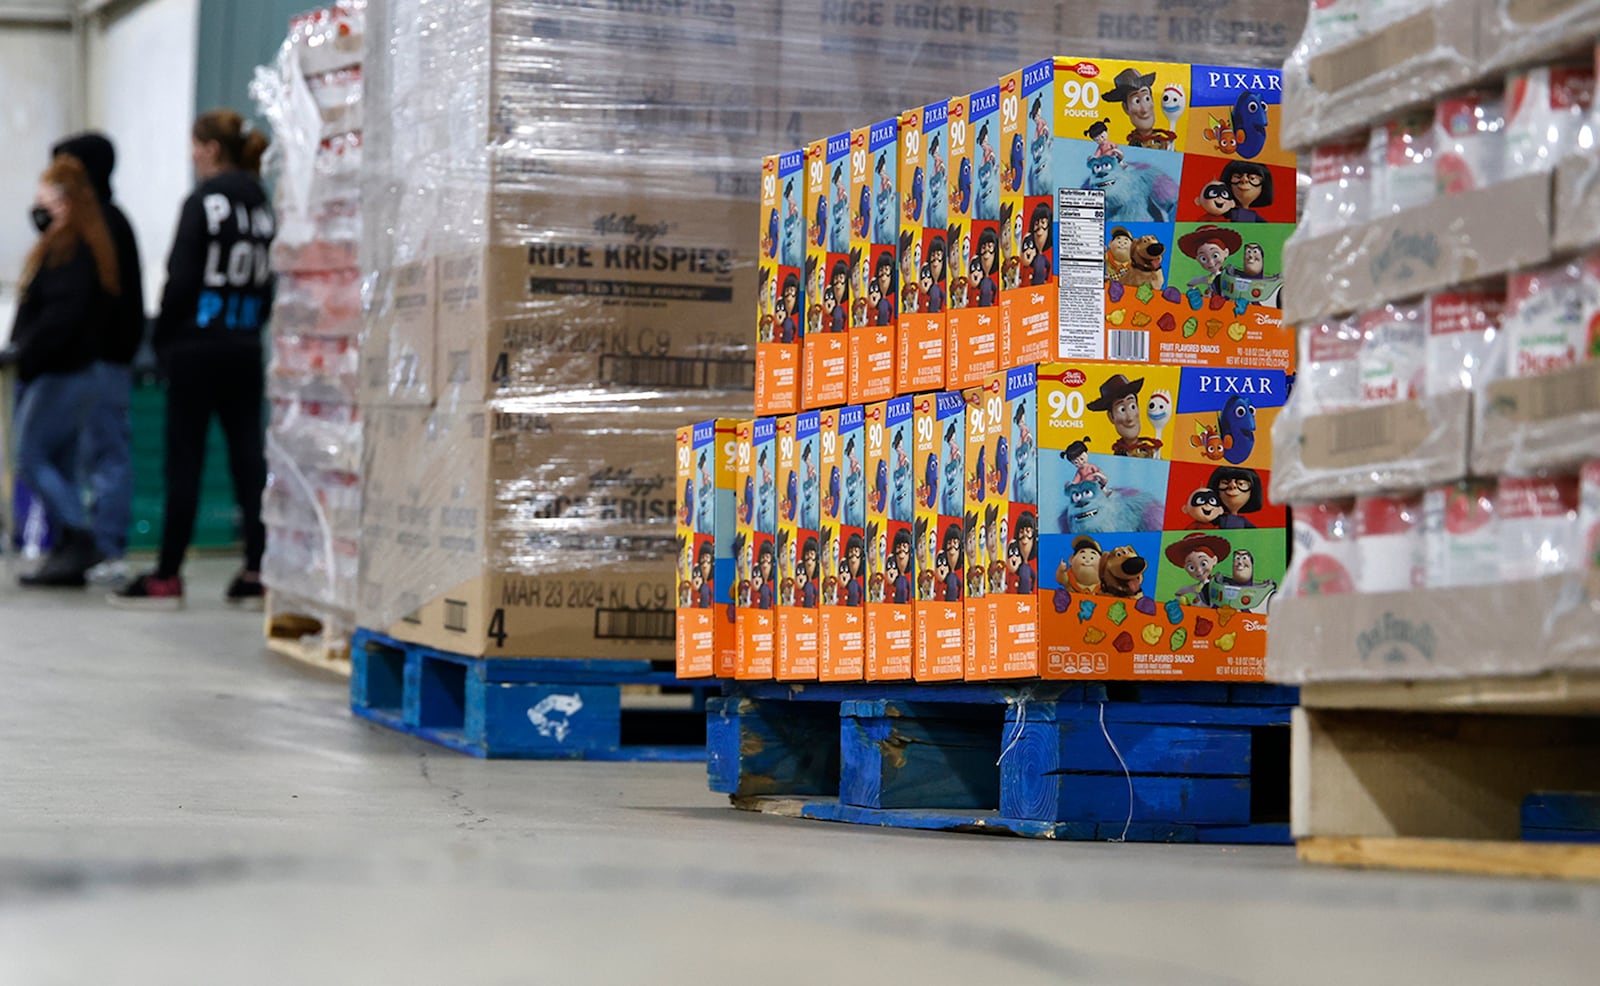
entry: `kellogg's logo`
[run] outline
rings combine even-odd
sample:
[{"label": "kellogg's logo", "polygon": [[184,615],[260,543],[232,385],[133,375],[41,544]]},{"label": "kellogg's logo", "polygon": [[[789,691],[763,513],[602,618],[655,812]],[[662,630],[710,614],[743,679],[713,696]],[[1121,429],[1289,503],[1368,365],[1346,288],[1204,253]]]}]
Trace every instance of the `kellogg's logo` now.
[{"label": "kellogg's logo", "polygon": [[1099,65],[1086,61],[1081,61],[1069,70],[1083,78],[1090,79],[1097,78],[1100,73]]},{"label": "kellogg's logo", "polygon": [[1086,383],[1087,377],[1083,370],[1075,369],[1066,369],[1061,376],[1061,380],[1066,386],[1073,387],[1081,387]]}]

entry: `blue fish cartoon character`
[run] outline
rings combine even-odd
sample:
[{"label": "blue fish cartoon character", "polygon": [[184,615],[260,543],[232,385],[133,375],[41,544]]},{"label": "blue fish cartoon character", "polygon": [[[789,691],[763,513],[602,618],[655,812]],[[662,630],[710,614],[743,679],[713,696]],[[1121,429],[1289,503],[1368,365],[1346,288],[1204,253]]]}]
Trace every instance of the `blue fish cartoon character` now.
[{"label": "blue fish cartoon character", "polygon": [[979,448],[969,488],[969,497],[981,504],[987,500],[987,484],[988,474],[986,462],[986,448]]},{"label": "blue fish cartoon character", "polygon": [[681,508],[681,515],[684,521],[689,522],[697,517],[695,506],[695,492],[693,478],[685,480]]},{"label": "blue fish cartoon character", "polygon": [[778,210],[774,209],[769,214],[767,226],[767,234],[765,239],[766,253],[769,258],[777,258],[780,238],[779,233],[779,217]]},{"label": "blue fish cartoon character", "polygon": [[1246,90],[1239,95],[1231,112],[1232,129],[1238,137],[1237,152],[1241,158],[1254,159],[1265,149],[1269,122],[1266,102],[1254,92]]},{"label": "blue fish cartoon character", "polygon": [[867,236],[870,228],[872,213],[872,195],[870,185],[863,185],[858,200],[853,232],[855,236],[862,237]]},{"label": "blue fish cartoon character", "polygon": [[829,230],[827,202],[826,196],[818,196],[813,223],[814,231],[810,241],[816,246],[825,249]]},{"label": "blue fish cartoon character", "polygon": [[966,214],[969,210],[973,186],[972,163],[970,158],[963,158],[960,163],[955,191],[954,203],[958,214]]},{"label": "blue fish cartoon character", "polygon": [[937,509],[939,498],[939,484],[940,474],[937,455],[933,453],[929,453],[926,459],[925,472],[919,498],[923,507],[931,509]]},{"label": "blue fish cartoon character", "polygon": [[830,519],[838,519],[841,505],[841,480],[840,471],[837,466],[832,466],[830,470],[827,495],[823,505]]},{"label": "blue fish cartoon character", "polygon": [[1022,189],[1025,168],[1024,147],[1024,140],[1021,134],[1014,134],[1009,151],[1009,158],[1005,176],[1009,190],[1014,192]]},{"label": "blue fish cartoon character", "polygon": [[1005,495],[1008,491],[1010,480],[1010,444],[1007,436],[1001,435],[996,441],[996,452],[994,469],[991,477],[992,491],[998,495]]},{"label": "blue fish cartoon character", "polygon": [[887,463],[879,460],[875,473],[871,504],[872,510],[876,513],[881,513],[885,510],[887,503],[889,481]]},{"label": "blue fish cartoon character", "polygon": [[747,476],[739,509],[740,522],[748,526],[751,522],[755,496],[754,487],[754,478]]},{"label": "blue fish cartoon character", "polygon": [[906,208],[908,219],[913,222],[920,222],[924,200],[924,171],[921,165],[914,167],[912,179],[912,184]]},{"label": "blue fish cartoon character", "polygon": [[1227,462],[1237,465],[1246,462],[1253,451],[1257,425],[1256,410],[1247,398],[1234,394],[1227,399],[1218,415],[1218,430],[1222,437],[1224,448],[1223,456]]},{"label": "blue fish cartoon character", "polygon": [[791,470],[787,474],[784,516],[786,521],[793,522],[796,517],[798,506],[798,478],[796,473]]}]

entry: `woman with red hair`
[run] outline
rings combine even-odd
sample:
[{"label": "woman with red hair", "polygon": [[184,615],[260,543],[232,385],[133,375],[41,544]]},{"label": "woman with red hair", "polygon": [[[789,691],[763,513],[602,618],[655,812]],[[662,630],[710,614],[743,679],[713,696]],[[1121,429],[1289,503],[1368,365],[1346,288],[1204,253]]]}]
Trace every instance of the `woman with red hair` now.
[{"label": "woman with red hair", "polygon": [[39,496],[56,539],[54,551],[39,569],[21,578],[23,586],[82,587],[87,570],[100,560],[76,480],[79,435],[95,394],[92,370],[97,351],[95,330],[110,316],[112,302],[121,292],[116,250],[88,175],[76,159],[62,155],[55,157],[40,180],[31,217],[40,234],[24,264],[11,345],[0,359],[15,364],[24,387],[17,414],[17,463],[19,476]]}]

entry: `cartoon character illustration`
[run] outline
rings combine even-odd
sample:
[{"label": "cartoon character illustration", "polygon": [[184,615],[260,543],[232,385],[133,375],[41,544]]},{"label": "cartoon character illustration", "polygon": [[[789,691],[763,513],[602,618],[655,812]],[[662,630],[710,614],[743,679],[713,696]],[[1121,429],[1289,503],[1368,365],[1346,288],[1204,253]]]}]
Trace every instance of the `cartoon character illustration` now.
[{"label": "cartoon character illustration", "polygon": [[836,261],[830,273],[830,286],[824,293],[824,303],[825,309],[830,301],[834,304],[827,325],[827,331],[838,333],[847,331],[848,317],[847,310],[850,296],[848,287],[849,269],[847,262],[843,259]]},{"label": "cartoon character illustration", "polygon": [[996,442],[995,463],[990,475],[991,491],[998,496],[1003,496],[1007,493],[1010,480],[1010,444],[1006,435],[1000,435]]},{"label": "cartoon character illustration", "polygon": [[820,570],[823,574],[823,582],[820,595],[832,605],[837,604],[838,596],[837,592],[838,582],[837,572],[839,571],[837,554],[838,548],[837,531],[824,531],[821,542],[822,556],[820,563]]},{"label": "cartoon character illustration", "polygon": [[852,237],[863,238],[867,237],[871,228],[872,210],[872,196],[870,183],[863,185],[857,202],[857,206],[852,225]]},{"label": "cartoon character illustration", "polygon": [[1013,496],[1015,500],[1025,503],[1037,502],[1037,494],[1034,461],[1035,444],[1033,435],[1026,423],[1028,415],[1026,398],[1019,400],[1013,417],[1015,458]]},{"label": "cartoon character illustration", "polygon": [[1224,440],[1224,458],[1230,463],[1237,465],[1248,460],[1254,449],[1257,422],[1255,409],[1247,397],[1235,394],[1227,398],[1218,416],[1218,431]]},{"label": "cartoon character illustration", "polygon": [[1179,238],[1179,250],[1196,261],[1206,273],[1191,279],[1188,286],[1192,304],[1196,295],[1222,296],[1221,276],[1230,256],[1239,250],[1242,244],[1242,237],[1231,229],[1211,224],[1203,225]]},{"label": "cartoon character illustration", "polygon": [[918,165],[913,168],[911,191],[904,204],[904,212],[907,219],[913,222],[919,222],[921,217],[924,195],[924,174],[922,166]]},{"label": "cartoon character illustration", "polygon": [[1029,260],[1029,252],[1025,249],[1023,255],[1031,270],[1025,282],[1030,285],[1041,285],[1049,283],[1053,270],[1052,225],[1049,203],[1038,203],[1030,215],[1028,232],[1024,236],[1025,246],[1031,243],[1033,250]]},{"label": "cartoon character illustration", "polygon": [[818,539],[812,535],[805,540],[801,552],[801,562],[796,574],[796,580],[800,606],[807,609],[816,609],[819,602],[819,591],[817,583],[819,569],[818,562]]},{"label": "cartoon character illustration", "polygon": [[1099,385],[1100,396],[1087,405],[1088,410],[1104,412],[1120,437],[1113,445],[1112,455],[1152,459],[1160,458],[1161,440],[1141,436],[1141,421],[1138,396],[1145,379],[1131,380],[1118,372]]},{"label": "cartoon character illustration", "polygon": [[1068,503],[1058,517],[1059,531],[1066,534],[1103,534],[1107,533],[1162,530],[1163,509],[1159,499],[1137,488],[1121,487],[1113,491],[1103,490],[1096,481],[1066,483],[1065,490]]},{"label": "cartoon character illustration", "polygon": [[758,547],[755,569],[752,575],[751,584],[755,608],[762,610],[772,610],[775,605],[776,594],[773,582],[774,570],[774,549],[771,542],[764,542]]},{"label": "cartoon character illustration", "polygon": [[1119,162],[1125,160],[1123,153],[1111,140],[1109,134],[1110,119],[1106,118],[1093,123],[1084,131],[1085,135],[1097,145],[1092,158],[1114,158]]},{"label": "cartoon character illustration", "polygon": [[912,459],[904,447],[905,432],[897,430],[891,443],[891,451],[894,463],[892,471],[892,497],[889,510],[891,518],[901,522],[910,522],[912,518],[912,484],[911,479]]},{"label": "cartoon character illustration", "polygon": [[871,499],[870,509],[874,512],[881,513],[885,508],[888,492],[888,470],[885,462],[878,461],[874,484],[870,493]]},{"label": "cartoon character illustration", "polygon": [[933,600],[934,594],[933,559],[938,552],[936,533],[931,530],[926,516],[918,516],[914,524],[913,535],[916,552],[916,568],[917,576],[915,584],[916,592],[915,598],[919,601]]},{"label": "cartoon character illustration", "polygon": [[953,422],[947,428],[944,436],[945,450],[943,501],[940,512],[947,515],[958,515],[962,510],[963,482],[962,442],[956,426]]},{"label": "cartoon character illustration", "polygon": [[946,528],[943,541],[943,550],[935,563],[935,572],[943,586],[942,599],[946,602],[960,602],[963,597],[963,575],[965,568],[962,530],[958,524],[952,523]]},{"label": "cartoon character illustration", "polygon": [[931,314],[942,313],[945,309],[946,296],[945,289],[945,242],[943,236],[935,235],[929,238],[926,247],[927,260],[921,272],[921,281],[926,303],[924,311]]},{"label": "cartoon character illustration", "polygon": [[1056,574],[1057,583],[1073,592],[1086,593],[1098,593],[1100,589],[1100,563],[1103,552],[1098,542],[1087,536],[1079,536],[1072,541],[1072,554],[1059,562]]},{"label": "cartoon character illustration", "polygon": [[784,278],[778,316],[778,342],[783,343],[793,343],[799,341],[800,335],[799,307],[798,303],[799,279],[794,273],[789,273]]},{"label": "cartoon character illustration", "polygon": [[935,453],[930,452],[926,457],[924,475],[922,481],[917,485],[916,494],[918,503],[929,509],[936,509],[939,497],[939,482],[940,474],[937,457]]},{"label": "cartoon character illustration", "polygon": [[1187,107],[1187,97],[1184,89],[1180,84],[1172,83],[1164,87],[1161,99],[1161,111],[1170,129],[1175,131],[1181,118]]},{"label": "cartoon character illustration", "polygon": [[758,459],[758,488],[762,493],[757,506],[755,527],[760,531],[771,533],[775,530],[773,511],[774,506],[770,492],[773,487],[774,478],[768,463],[768,449],[764,447]]},{"label": "cartoon character illustration", "polygon": [[697,462],[700,489],[698,505],[699,509],[695,526],[702,533],[710,533],[712,528],[712,508],[714,504],[714,481],[708,463],[708,454],[706,450],[702,450]]},{"label": "cartoon character illustration", "polygon": [[747,476],[745,482],[742,493],[736,506],[737,515],[741,524],[748,526],[752,523],[755,494],[754,477]]},{"label": "cartoon character illustration", "polygon": [[1027,194],[1031,196],[1048,195],[1052,193],[1049,179],[1045,172],[1045,154],[1052,144],[1051,128],[1043,113],[1042,97],[1036,95],[1029,111],[1029,120],[1032,125],[1032,136],[1029,142],[1029,177]]},{"label": "cartoon character illustration", "polygon": [[1024,511],[1018,515],[1016,537],[1012,544],[1016,545],[1018,564],[1013,571],[1015,582],[1007,588],[1015,594],[1032,595],[1037,589],[1037,525],[1034,513],[1030,511]]},{"label": "cartoon character illustration", "polygon": [[845,253],[849,247],[848,201],[849,197],[846,177],[844,173],[844,164],[836,164],[831,176],[833,191],[830,197],[834,204],[832,212],[829,251],[836,253]]},{"label": "cartoon character illustration", "polygon": [[972,166],[971,159],[963,157],[958,168],[957,177],[951,189],[951,199],[959,213],[965,214],[969,210],[972,191]]},{"label": "cartoon character illustration", "polygon": [[876,224],[874,238],[877,243],[894,243],[898,233],[898,198],[895,192],[892,178],[887,166],[887,153],[880,153],[877,159],[874,172],[878,182]]},{"label": "cartoon character illustration", "polygon": [[1202,130],[1202,138],[1212,144],[1215,151],[1222,156],[1231,156],[1237,152],[1239,143],[1244,137],[1244,132],[1234,129],[1230,120],[1226,121],[1211,116],[1207,127]]},{"label": "cartoon character illustration", "polygon": [[1105,101],[1121,104],[1133,128],[1124,142],[1130,146],[1160,150],[1173,150],[1177,139],[1176,131],[1156,128],[1154,96],[1152,90],[1156,77],[1155,73],[1140,73],[1137,69],[1130,67],[1122,70],[1114,79],[1114,88],[1102,94]]},{"label": "cartoon character illustration", "polygon": [[1208,217],[1219,220],[1226,220],[1237,207],[1229,186],[1221,181],[1214,181],[1206,183],[1194,202]]},{"label": "cartoon character illustration", "polygon": [[903,230],[900,234],[898,242],[898,255],[900,262],[899,282],[902,286],[915,285],[918,279],[918,257],[916,249],[916,241],[915,234],[910,230]]},{"label": "cartoon character illustration", "polygon": [[1265,147],[1269,122],[1266,102],[1253,92],[1245,90],[1238,96],[1231,114],[1231,128],[1237,136],[1237,151],[1242,158],[1252,159],[1258,156]]},{"label": "cartoon character illustration", "polygon": [[758,300],[758,342],[771,342],[773,337],[775,299],[771,290],[777,286],[771,279],[771,270],[763,268],[759,273]]},{"label": "cartoon character illustration", "polygon": [[995,229],[987,228],[980,233],[976,254],[972,261],[970,279],[977,307],[993,307],[996,302],[998,287],[996,279],[999,239]]},{"label": "cartoon character illustration", "polygon": [[1228,161],[1217,179],[1229,187],[1236,204],[1227,217],[1229,221],[1237,223],[1266,221],[1256,209],[1273,205],[1274,189],[1271,170],[1265,165],[1250,161]]},{"label": "cartoon character illustration", "polygon": [[1225,512],[1216,522],[1218,529],[1244,529],[1255,528],[1254,524],[1242,515],[1259,511],[1265,506],[1261,477],[1254,469],[1230,465],[1217,467],[1213,472],[1208,483],[1209,488],[1215,493]]},{"label": "cartoon character illustration", "polygon": [[1021,190],[1025,164],[1024,159],[1024,141],[1021,134],[1014,134],[1010,145],[1008,160],[1002,171],[1002,183],[1005,190],[1013,192]]},{"label": "cartoon character illustration", "polygon": [[1205,600],[1209,605],[1230,607],[1245,612],[1265,612],[1272,597],[1278,589],[1278,584],[1272,580],[1255,581],[1255,560],[1252,552],[1238,548],[1234,553],[1231,575],[1214,577],[1209,585]]},{"label": "cartoon character illustration", "polygon": [[1155,438],[1160,440],[1172,416],[1173,400],[1171,393],[1165,390],[1159,390],[1152,393],[1147,402],[1145,412]]},{"label": "cartoon character illustration", "polygon": [[683,494],[679,509],[678,522],[686,526],[690,526],[696,514],[695,509],[695,496],[693,478],[685,480]]},{"label": "cartoon character illustration", "polygon": [[700,546],[697,555],[698,579],[700,586],[695,608],[712,609],[714,601],[714,545],[708,540]]},{"label": "cartoon character illustration", "polygon": [[1177,181],[1165,171],[1143,161],[1122,161],[1108,157],[1090,157],[1087,161],[1089,175],[1079,187],[1086,190],[1099,190],[1105,193],[1105,220],[1111,222],[1172,222],[1180,190]]},{"label": "cartoon character illustration", "polygon": [[1088,438],[1073,441],[1060,453],[1060,457],[1066,460],[1075,467],[1077,471],[1071,483],[1097,483],[1101,489],[1109,494],[1113,492],[1108,487],[1108,479],[1105,473],[1089,459]]},{"label": "cartoon character illustration", "polygon": [[768,214],[767,228],[765,234],[762,238],[761,249],[768,258],[777,260],[780,234],[780,219],[778,210],[774,208]]},{"label": "cartoon character illustration", "polygon": [[[998,533],[999,506],[991,503],[984,511],[982,534],[982,557],[987,563],[983,570],[987,585],[992,587],[997,576],[1001,579],[1002,588],[1005,567],[1003,557],[1004,548]],[[999,591],[998,587],[988,591]]]},{"label": "cartoon character illustration", "polygon": [[862,526],[864,514],[863,507],[864,468],[860,459],[854,453],[856,440],[853,434],[846,442],[844,454],[847,461],[845,480],[845,523],[852,526]]},{"label": "cartoon character illustration", "polygon": [[795,556],[790,548],[789,539],[790,533],[786,528],[778,531],[776,555],[778,562],[776,605],[791,607],[794,603],[795,577]]},{"label": "cartoon character illustration", "polygon": [[978,163],[977,170],[977,199],[974,218],[981,221],[994,221],[998,219],[998,198],[995,192],[995,181],[998,164],[997,155],[989,139],[989,123],[985,122],[980,126],[977,138]]},{"label": "cartoon character illustration", "polygon": [[1243,261],[1241,270],[1243,275],[1248,278],[1261,278],[1265,276],[1264,265],[1264,250],[1260,243],[1254,242],[1249,242],[1244,244],[1242,257]]},{"label": "cartoon character illustration", "polygon": [[967,496],[969,501],[980,504],[986,500],[988,492],[988,473],[986,459],[987,449],[980,447],[967,486]]},{"label": "cartoon character illustration", "polygon": [[[889,326],[895,323],[895,268],[892,250],[885,250],[880,254],[875,266],[875,283],[878,295],[874,304],[874,326]],[[870,288],[868,301],[872,301]]]},{"label": "cartoon character illustration", "polygon": [[1190,518],[1191,522],[1186,530],[1219,530],[1218,522],[1226,512],[1217,493],[1208,487],[1202,487],[1191,493],[1181,512]]},{"label": "cartoon character illustration", "polygon": [[971,598],[981,598],[984,594],[986,579],[986,561],[982,543],[981,519],[977,512],[969,510],[964,515],[966,543],[965,561],[967,566],[966,573],[966,595]]},{"label": "cartoon character illustration", "polygon": [[912,532],[903,528],[896,532],[893,541],[892,552],[889,562],[895,574],[890,579],[891,601],[895,603],[908,603],[912,601]]},{"label": "cartoon character illustration", "polygon": [[798,268],[802,266],[804,253],[803,234],[804,219],[799,203],[794,181],[792,177],[784,186],[784,212],[782,236],[783,244],[783,265]]},{"label": "cartoon character illustration", "polygon": [[1132,268],[1132,260],[1131,255],[1133,242],[1132,233],[1122,226],[1116,226],[1112,229],[1105,253],[1105,280],[1121,282]]},{"label": "cartoon character illustration", "polygon": [[842,605],[859,608],[865,601],[865,586],[863,574],[863,556],[864,550],[862,534],[852,533],[847,540],[841,566]]},{"label": "cartoon character illustration", "polygon": [[807,231],[809,244],[825,249],[829,232],[827,204],[827,198],[824,194],[817,198],[815,211]]},{"label": "cartoon character illustration", "polygon": [[943,156],[940,152],[941,134],[935,133],[928,142],[928,154],[932,169],[927,181],[927,226],[942,229],[947,225],[948,217],[947,207],[948,177],[948,170]]},{"label": "cartoon character illustration", "polygon": [[1167,560],[1174,565],[1185,570],[1194,583],[1176,589],[1175,598],[1190,604],[1204,599],[1209,587],[1213,572],[1220,561],[1228,556],[1232,548],[1227,540],[1217,535],[1196,531],[1186,535],[1166,548],[1164,554]]},{"label": "cartoon character illustration", "polygon": [[1142,593],[1143,575],[1149,564],[1130,546],[1123,545],[1103,554],[1100,559],[1099,574],[1101,592],[1107,595],[1128,598],[1136,597]]},{"label": "cartoon character illustration", "polygon": [[1199,450],[1203,458],[1212,461],[1222,461],[1227,450],[1231,449],[1233,442],[1232,435],[1223,435],[1216,427],[1200,422],[1195,422],[1195,434],[1190,436],[1190,446]]},{"label": "cartoon character illustration", "polygon": [[1135,288],[1146,285],[1158,291],[1164,287],[1164,273],[1162,265],[1165,254],[1165,246],[1158,237],[1152,234],[1146,234],[1134,240],[1128,250],[1128,268],[1123,271],[1118,279],[1124,284]]},{"label": "cartoon character illustration", "polygon": [[828,485],[828,490],[823,499],[823,510],[830,519],[838,519],[841,502],[840,497],[841,476],[839,466],[832,466],[830,470]]}]

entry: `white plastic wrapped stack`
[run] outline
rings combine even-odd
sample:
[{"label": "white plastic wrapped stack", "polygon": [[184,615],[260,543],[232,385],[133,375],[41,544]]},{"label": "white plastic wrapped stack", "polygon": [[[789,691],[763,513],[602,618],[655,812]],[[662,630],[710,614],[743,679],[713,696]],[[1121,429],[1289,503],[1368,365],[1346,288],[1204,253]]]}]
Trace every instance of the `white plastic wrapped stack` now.
[{"label": "white plastic wrapped stack", "polygon": [[339,648],[353,628],[359,560],[363,449],[362,416],[359,406],[359,337],[363,324],[363,279],[357,256],[361,227],[362,69],[366,0],[341,0],[338,4],[294,18],[276,64],[259,70],[252,92],[274,130],[271,158],[280,231],[272,253],[277,282],[268,388],[272,409],[267,439],[268,481],[262,504],[269,537],[262,569],[274,613],[310,617],[321,625],[321,643]]}]

